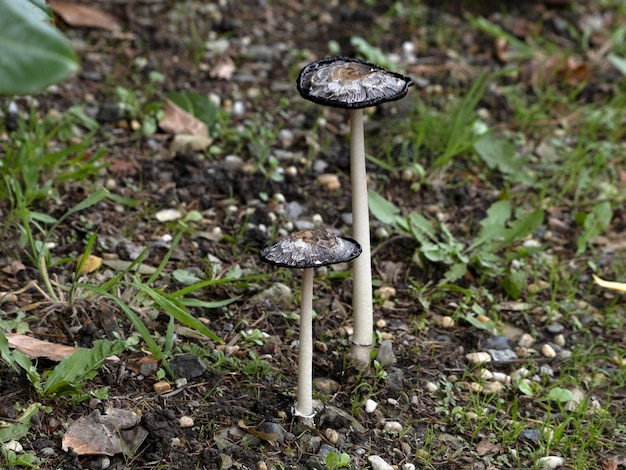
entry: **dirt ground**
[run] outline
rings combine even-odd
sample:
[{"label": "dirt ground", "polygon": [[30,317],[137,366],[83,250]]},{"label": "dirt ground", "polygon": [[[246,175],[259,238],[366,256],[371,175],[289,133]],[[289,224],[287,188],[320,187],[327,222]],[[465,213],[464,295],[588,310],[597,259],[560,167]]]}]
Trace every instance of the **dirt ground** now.
[{"label": "dirt ground", "polygon": [[[399,235],[373,244],[375,277],[393,285],[397,294],[392,307],[376,301],[374,318],[382,339],[393,339],[395,361],[384,370],[358,371],[348,364],[351,280],[340,273],[316,283],[315,356],[316,395],[323,404],[313,429],[303,427],[292,416],[297,361],[296,322],[299,276],[263,265],[257,258],[259,249],[273,237],[271,227],[320,215],[327,227],[346,229],[345,213],[350,212],[347,113],[316,109],[299,98],[294,81],[302,65],[329,55],[329,42],[336,42],[343,56],[359,55],[350,39],[358,35],[389,54],[406,54],[403,44],[414,44],[417,62],[404,64],[417,85],[410,91],[441,107],[449,90],[469,89],[481,72],[499,70],[503,65],[494,51],[493,39],[471,28],[464,14],[484,15],[514,34],[523,35],[524,28],[541,27],[567,44],[566,32],[554,27],[560,19],[589,13],[595,5],[573,10],[560,2],[427,2],[420,6],[418,18],[388,14],[394,2],[319,2],[290,0],[195,2],[102,0],[90,3],[112,14],[122,27],[119,31],[75,27],[59,18],[57,23],[78,49],[83,68],[79,74],[36,98],[38,114],[45,115],[80,103],[100,122],[96,148],[107,148],[106,166],[92,181],[140,203],[136,209],[101,203],[87,214],[71,216],[52,238],[55,258],[77,258],[94,226],[99,231],[98,255],[108,252],[129,260],[131,250],[149,248],[144,263],[157,266],[167,251],[164,235],[173,233],[172,226],[154,220],[155,211],[171,207],[203,213],[203,227],[184,236],[168,264],[168,273],[178,268],[205,273],[209,256],[220,260],[219,275],[238,265],[245,275],[272,273],[266,280],[218,285],[199,294],[206,300],[242,299],[226,307],[193,310],[226,344],[178,335],[176,354],[201,355],[208,367],[172,393],[155,394],[156,376],[141,374],[147,351],[124,352],[120,362],[108,364],[87,388],[110,387],[105,405],[138,411],[149,434],[133,456],[82,456],[61,451],[61,437],[68,423],[104,405],[94,400],[76,404],[63,397],[44,404],[53,408],[38,415],[24,445],[43,458],[50,452],[41,469],[154,468],[187,469],[300,469],[323,468],[324,447],[349,454],[354,468],[377,468],[367,458],[377,454],[398,468],[478,469],[497,468],[532,468],[532,461],[517,467],[480,459],[470,450],[478,439],[474,431],[446,433],[439,401],[426,386],[452,374],[462,377],[470,370],[463,356],[490,343],[489,334],[465,325],[446,329],[437,322],[461,298],[434,299],[428,307],[415,296],[415,286],[439,280],[444,272],[435,264],[420,268],[409,261],[417,246],[414,240]],[[170,152],[171,136],[161,131],[145,138],[132,131],[133,120],[119,118],[114,87],[152,90],[158,98],[168,91],[192,91],[220,98],[222,108],[231,113],[227,137],[213,137],[222,152],[208,158],[192,151]],[[417,192],[400,174],[368,163],[373,185],[383,189],[385,197],[403,209],[420,209],[433,218],[445,206],[450,220],[464,221],[453,229],[459,238],[482,219],[493,200],[492,185],[461,167],[456,181],[436,182]],[[28,322],[36,336],[58,343],[89,346],[98,338],[128,337],[131,327],[123,313],[112,303],[87,299],[72,309],[62,306],[28,311],[41,320]],[[20,260],[24,269],[0,271],[0,291],[17,291],[29,281],[41,282],[26,256],[16,257],[15,233],[10,233],[0,247],[0,268]],[[0,416],[15,420],[14,404],[38,401],[26,378],[3,368],[0,384]],[[370,117],[368,140],[387,137],[414,102],[408,99],[378,108]],[[59,198],[37,209],[58,217],[92,190],[92,182],[65,183],[59,190]],[[515,332],[534,332],[540,342],[552,338],[531,312],[502,313]],[[273,179],[253,165],[266,141],[280,156],[281,178]],[[249,300],[279,281],[297,292],[288,303]],[[509,111],[496,95],[488,91],[480,104],[504,127]],[[317,183],[314,160],[324,161],[326,173],[340,174],[341,188],[330,192]],[[607,94],[616,74],[590,79],[585,95],[591,100]],[[278,192],[302,213],[274,220]],[[424,468],[419,451],[428,439],[435,439],[439,454]],[[543,410],[530,401],[519,401],[520,415],[541,421]],[[149,327],[165,336],[168,315],[144,316]],[[572,230],[553,240],[562,253],[575,252]],[[624,343],[624,336],[607,332],[588,317],[590,331],[606,336],[606,342]],[[248,122],[256,123],[258,141],[234,138]],[[60,284],[71,282],[72,270],[63,265],[50,270]],[[32,288],[20,295],[15,308],[43,300]],[[437,29],[456,32],[447,50],[432,35]],[[626,395],[613,396],[613,414],[623,414]],[[265,334],[261,346],[240,333],[257,329]],[[322,114],[327,124],[312,140],[310,130]],[[569,342],[586,341],[568,325],[564,325]],[[496,368],[508,374],[522,362],[501,362]],[[380,405],[373,413],[364,412],[363,402],[370,397]],[[261,135],[264,127],[287,130],[275,138]],[[165,82],[150,85],[150,72],[161,72]],[[567,364],[551,364],[555,374],[567,374]],[[428,435],[431,424],[441,424],[442,433],[434,437]],[[226,155],[237,155],[244,163],[234,168]],[[180,417],[191,417],[195,425],[181,428]],[[441,101],[432,98],[432,86],[441,87]],[[235,70],[224,78],[218,75],[226,64]],[[623,213],[616,213],[614,226],[626,223]],[[385,424],[400,422],[399,434]],[[217,227],[222,232],[219,240],[209,234]],[[159,281],[164,286],[177,284],[170,278]],[[503,391],[502,399],[512,399],[513,391]],[[39,369],[53,365],[41,359]],[[460,284],[470,286],[470,276]]]}]

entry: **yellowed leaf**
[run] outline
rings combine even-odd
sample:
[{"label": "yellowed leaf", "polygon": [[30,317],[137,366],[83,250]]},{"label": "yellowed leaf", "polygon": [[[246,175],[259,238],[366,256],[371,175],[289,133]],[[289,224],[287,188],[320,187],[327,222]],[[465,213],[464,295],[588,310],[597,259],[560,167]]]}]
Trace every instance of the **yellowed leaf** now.
[{"label": "yellowed leaf", "polygon": [[9,333],[5,334],[10,346],[14,348],[33,359],[44,357],[54,361],[60,361],[65,357],[74,353],[77,349],[76,347],[52,343],[35,338],[20,334]]},{"label": "yellowed leaf", "polygon": [[77,268],[79,268],[79,273],[80,275],[91,273],[97,270],[102,264],[102,258],[91,254],[89,254],[86,259],[82,262],[82,258],[78,260],[77,264]]},{"label": "yellowed leaf", "polygon": [[602,279],[596,275],[592,274],[594,281],[600,286],[609,289],[622,292],[626,292],[626,283],[623,283],[611,281],[607,281]]}]

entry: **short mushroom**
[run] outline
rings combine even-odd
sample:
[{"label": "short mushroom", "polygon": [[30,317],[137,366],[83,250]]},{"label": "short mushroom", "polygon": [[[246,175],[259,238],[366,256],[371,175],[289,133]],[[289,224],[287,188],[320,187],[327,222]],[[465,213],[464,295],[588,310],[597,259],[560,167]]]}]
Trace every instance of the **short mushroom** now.
[{"label": "short mushroom", "polygon": [[298,364],[298,375],[297,398],[295,412],[296,416],[313,417],[312,390],[312,357],[313,353],[312,322],[312,304],[314,268],[349,261],[358,257],[361,253],[361,246],[351,238],[336,236],[325,230],[306,230],[293,233],[288,237],[262,249],[260,253],[260,260],[273,265],[290,268],[303,268],[303,284],[301,297],[300,334]]},{"label": "short mushroom", "polygon": [[344,57],[332,57],[311,63],[302,69],[297,80],[297,88],[303,98],[323,105],[350,110],[350,154],[352,197],[353,237],[362,245],[363,255],[354,262],[353,289],[353,311],[354,329],[351,352],[351,356],[362,369],[369,364],[372,345],[373,327],[373,307],[370,240],[363,124],[363,108],[375,106],[384,102],[398,100],[405,96],[413,83],[411,79],[362,60]]}]

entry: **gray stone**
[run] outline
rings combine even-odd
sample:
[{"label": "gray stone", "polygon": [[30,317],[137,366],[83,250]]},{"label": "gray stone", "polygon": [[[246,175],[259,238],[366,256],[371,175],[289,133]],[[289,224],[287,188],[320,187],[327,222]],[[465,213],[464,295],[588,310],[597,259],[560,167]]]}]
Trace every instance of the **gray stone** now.
[{"label": "gray stone", "polygon": [[177,378],[184,378],[188,381],[200,376],[204,373],[206,366],[200,358],[194,355],[188,354],[184,354],[180,355],[175,355],[169,363],[169,364],[174,374]]},{"label": "gray stone", "polygon": [[494,336],[489,338],[484,345],[485,349],[490,350],[503,350],[512,349],[513,343],[511,339],[505,336],[497,335],[499,336]]},{"label": "gray stone", "polygon": [[351,428],[360,433],[366,432],[366,430],[353,416],[334,406],[327,406],[320,418],[320,428],[325,427],[330,427],[336,429],[347,428]]},{"label": "gray stone", "polygon": [[393,351],[393,342],[390,340],[384,340],[381,344],[378,351],[376,359],[382,367],[386,367],[395,363],[396,359],[395,355]]},{"label": "gray stone", "polygon": [[290,288],[282,283],[278,282],[264,290],[259,292],[253,296],[248,301],[250,305],[264,305],[267,303],[275,305],[281,305],[293,301],[293,294]]},{"label": "gray stone", "polygon": [[489,349],[488,351],[492,358],[492,362],[505,362],[512,361],[518,359],[517,355],[514,351],[510,349],[500,350],[493,349]]}]

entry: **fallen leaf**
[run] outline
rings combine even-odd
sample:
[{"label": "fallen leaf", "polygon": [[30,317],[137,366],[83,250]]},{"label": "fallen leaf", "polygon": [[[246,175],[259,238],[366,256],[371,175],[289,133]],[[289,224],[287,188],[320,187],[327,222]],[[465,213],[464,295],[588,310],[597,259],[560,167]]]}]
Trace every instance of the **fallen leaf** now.
[{"label": "fallen leaf", "polygon": [[481,456],[496,454],[500,452],[502,447],[498,444],[491,443],[489,439],[485,437],[476,445],[476,449],[477,453]]},{"label": "fallen leaf", "polygon": [[102,258],[91,254],[89,254],[83,262],[82,257],[77,262],[77,268],[79,268],[79,274],[86,274],[91,273],[97,270],[102,264]]},{"label": "fallen leaf", "polygon": [[170,100],[166,98],[166,103],[163,112],[163,117],[159,123],[160,128],[166,132],[173,134],[186,134],[204,137],[208,137],[208,128],[206,124],[187,112]]},{"label": "fallen leaf", "polygon": [[594,274],[592,274],[594,281],[600,286],[609,289],[622,292],[626,292],[626,283],[624,283],[609,281],[604,280]]},{"label": "fallen leaf", "polygon": [[[6,333],[5,336],[7,338],[9,345],[32,359],[41,358],[46,358],[56,362],[60,361],[80,349],[72,346],[53,343],[17,333]],[[107,360],[119,360],[118,356],[109,356]]]},{"label": "fallen leaf", "polygon": [[62,440],[62,450],[67,451],[71,448],[79,455],[107,455],[112,456],[119,453],[129,456],[139,447],[148,434],[147,430],[139,425],[140,416],[130,410],[111,408],[104,415],[97,409],[87,416],[79,418],[70,425]]},{"label": "fallen leaf", "polygon": [[236,66],[234,62],[231,57],[227,56],[221,56],[215,65],[209,73],[209,76],[212,78],[226,80],[230,80],[236,70]]},{"label": "fallen leaf", "polygon": [[[126,271],[133,262],[116,259],[110,260],[103,260],[103,264],[117,271]],[[140,274],[147,275],[151,275],[156,272],[156,268],[152,266],[141,263],[141,264],[133,266],[135,267],[132,269]]]},{"label": "fallen leaf", "polygon": [[588,65],[571,56],[555,55],[557,56],[537,57],[527,62],[522,68],[522,78],[525,83],[530,86],[535,86],[547,83],[561,82],[565,82],[571,85],[577,85],[587,80],[589,76],[590,70]]},{"label": "fallen leaf", "polygon": [[49,2],[49,5],[56,14],[62,18],[64,22],[73,27],[78,27],[95,28],[107,30],[113,32],[119,31],[121,27],[116,18],[109,13],[94,7],[68,2]]},{"label": "fallen leaf", "polygon": [[78,348],[72,346],[62,345],[41,340],[21,334],[11,333],[5,334],[10,346],[14,348],[33,359],[44,357],[54,361],[60,361],[64,358],[74,353]]}]

